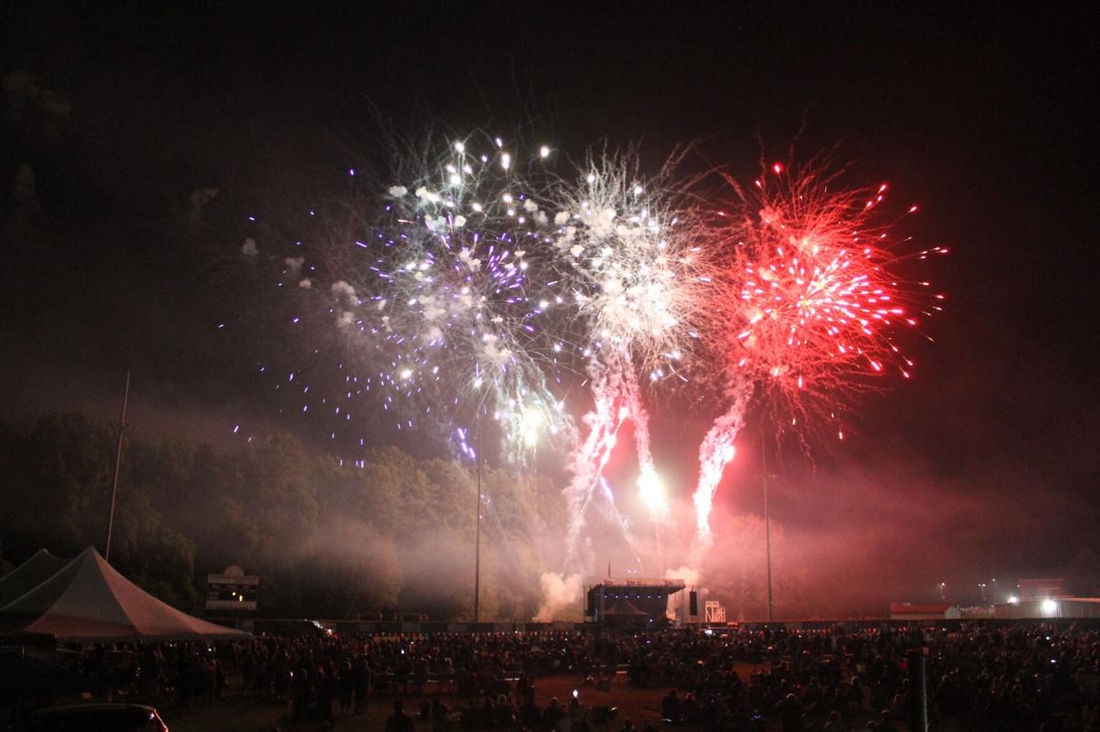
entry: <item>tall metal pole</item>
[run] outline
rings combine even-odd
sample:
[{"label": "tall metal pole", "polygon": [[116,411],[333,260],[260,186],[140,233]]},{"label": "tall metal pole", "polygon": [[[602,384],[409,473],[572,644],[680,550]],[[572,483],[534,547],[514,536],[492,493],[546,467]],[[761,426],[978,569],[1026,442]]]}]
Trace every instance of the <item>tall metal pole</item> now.
[{"label": "tall metal pole", "polygon": [[768,621],[773,623],[773,603],[770,537],[770,524],[768,506],[768,479],[766,459],[766,435],[762,433],[761,437],[762,453],[764,511],[765,527],[767,576],[768,610]]},{"label": "tall metal pole", "polygon": [[474,623],[479,622],[479,603],[480,563],[480,543],[481,509],[482,469],[483,464],[482,451],[482,444],[481,417],[479,413],[478,420],[476,494],[476,528],[475,551],[475,587],[474,610]]},{"label": "tall metal pole", "polygon": [[916,648],[907,652],[907,662],[910,698],[909,719],[909,729],[913,732],[928,732],[930,723],[928,709],[928,697],[926,667],[926,661],[922,648]]},{"label": "tall metal pole", "polygon": [[116,459],[114,468],[112,492],[108,524],[105,544],[104,559],[109,561],[113,527],[113,522],[117,498],[118,481],[123,443],[125,421],[128,399],[128,395],[130,380],[130,369],[126,373],[123,404],[119,424],[119,431],[116,452]]}]

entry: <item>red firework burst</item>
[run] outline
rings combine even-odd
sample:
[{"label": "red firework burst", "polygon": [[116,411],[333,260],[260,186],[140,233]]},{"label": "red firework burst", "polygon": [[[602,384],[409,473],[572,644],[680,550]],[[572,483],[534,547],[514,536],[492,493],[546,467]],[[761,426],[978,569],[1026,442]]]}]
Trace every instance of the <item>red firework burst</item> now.
[{"label": "red firework burst", "polygon": [[[720,233],[730,257],[722,309],[727,319],[717,341],[721,350],[720,375],[724,389],[739,391],[748,383],[771,393],[798,415],[812,403],[832,405],[846,393],[874,386],[870,377],[895,369],[908,379],[914,364],[894,342],[898,331],[919,326],[922,301],[938,308],[928,295],[929,282],[902,279],[894,269],[902,259],[947,253],[943,247],[905,253],[905,241],[896,237],[897,221],[881,223],[880,205],[886,200],[887,184],[864,190],[835,190],[836,176],[825,176],[816,167],[794,174],[777,163],[749,189],[732,182],[739,195],[734,214],[725,213]],[[914,205],[904,215],[917,212]]]}]

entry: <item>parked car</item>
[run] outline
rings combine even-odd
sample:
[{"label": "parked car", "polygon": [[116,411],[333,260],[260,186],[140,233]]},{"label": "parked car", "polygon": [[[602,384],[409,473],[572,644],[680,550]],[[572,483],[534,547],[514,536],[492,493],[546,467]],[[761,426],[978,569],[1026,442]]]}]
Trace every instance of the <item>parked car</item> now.
[{"label": "parked car", "polygon": [[168,728],[154,707],[147,704],[106,703],[86,703],[47,707],[34,710],[10,729],[19,732],[168,732]]}]

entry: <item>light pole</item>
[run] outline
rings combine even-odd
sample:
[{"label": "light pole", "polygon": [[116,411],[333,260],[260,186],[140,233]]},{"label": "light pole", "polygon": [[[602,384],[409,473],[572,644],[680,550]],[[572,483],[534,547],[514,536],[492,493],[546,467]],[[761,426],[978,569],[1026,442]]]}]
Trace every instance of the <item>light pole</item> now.
[{"label": "light pole", "polygon": [[766,436],[762,430],[761,435],[763,479],[763,491],[766,549],[767,582],[768,604],[768,621],[773,623],[773,603],[770,537],[770,526],[768,506],[768,480],[766,458]]},{"label": "light pole", "polygon": [[119,431],[116,452],[116,459],[114,469],[109,517],[105,545],[104,559],[109,562],[111,544],[113,528],[113,522],[116,504],[121,455],[123,445],[124,429],[130,379],[130,371],[126,370],[123,404],[119,424]]},{"label": "light pole", "polygon": [[480,547],[481,507],[482,472],[483,468],[481,414],[478,414],[476,486],[476,516],[475,561],[475,587],[474,610],[474,623],[479,622]]}]

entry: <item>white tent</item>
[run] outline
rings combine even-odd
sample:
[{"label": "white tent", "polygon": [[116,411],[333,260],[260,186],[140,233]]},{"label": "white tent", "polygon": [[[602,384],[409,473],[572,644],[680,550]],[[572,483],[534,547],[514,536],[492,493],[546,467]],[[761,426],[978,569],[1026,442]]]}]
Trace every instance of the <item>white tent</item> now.
[{"label": "white tent", "polygon": [[20,597],[50,577],[66,565],[68,561],[53,555],[43,548],[15,569],[0,578],[0,608]]},{"label": "white tent", "polygon": [[118,573],[90,546],[54,574],[21,596],[0,608],[0,630],[52,635],[60,641],[87,642],[109,642],[131,640],[167,640],[248,638],[249,634],[192,617],[153,597]]}]

